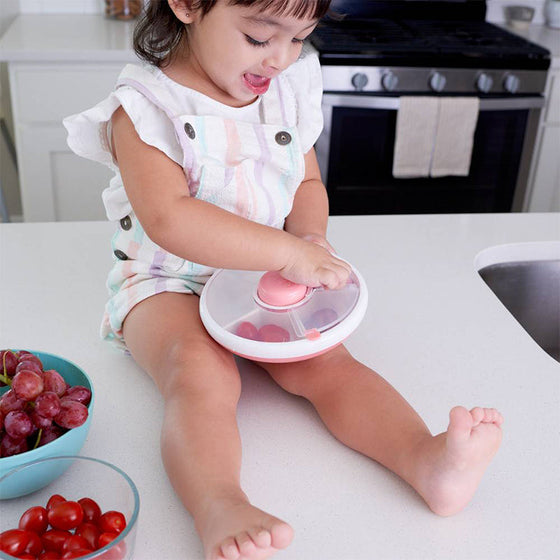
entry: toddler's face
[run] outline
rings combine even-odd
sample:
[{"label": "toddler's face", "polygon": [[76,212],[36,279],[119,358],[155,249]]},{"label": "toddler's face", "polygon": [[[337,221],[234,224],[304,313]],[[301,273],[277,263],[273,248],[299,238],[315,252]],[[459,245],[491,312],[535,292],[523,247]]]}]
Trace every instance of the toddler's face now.
[{"label": "toddler's face", "polygon": [[207,81],[207,85],[214,89],[219,100],[234,106],[246,105],[267,91],[271,80],[297,60],[301,52],[303,40],[311,33],[317,24],[315,20],[273,15],[254,8],[229,5],[227,1],[222,0],[202,20],[196,13],[189,30],[189,63],[199,73],[198,77]]}]

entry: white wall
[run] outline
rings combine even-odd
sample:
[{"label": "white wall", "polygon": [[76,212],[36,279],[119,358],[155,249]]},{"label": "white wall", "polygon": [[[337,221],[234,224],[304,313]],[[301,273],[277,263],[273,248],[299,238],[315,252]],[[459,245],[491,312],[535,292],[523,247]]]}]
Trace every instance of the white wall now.
[{"label": "white wall", "polygon": [[103,10],[104,0],[19,0],[21,7],[21,13],[78,13],[85,14],[102,13]]}]

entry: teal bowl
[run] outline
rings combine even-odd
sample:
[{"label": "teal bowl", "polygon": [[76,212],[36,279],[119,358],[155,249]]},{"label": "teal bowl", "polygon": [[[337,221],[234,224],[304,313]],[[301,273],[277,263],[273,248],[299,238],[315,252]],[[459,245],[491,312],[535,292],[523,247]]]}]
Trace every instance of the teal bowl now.
[{"label": "teal bowl", "polygon": [[[70,430],[55,440],[45,445],[29,451],[12,456],[0,458],[0,500],[4,500],[19,497],[36,491],[44,487],[63,474],[70,462],[45,462],[42,466],[31,471],[22,470],[20,474],[10,477],[9,481],[4,480],[6,474],[30,462],[53,457],[78,455],[84,443],[90,428],[94,402],[94,393],[91,380],[83,370],[73,363],[61,357],[51,354],[29,350],[42,361],[44,369],[53,369],[59,372],[70,386],[81,385],[86,387],[91,391],[92,395],[88,408],[88,417],[85,423],[78,427]],[[9,387],[0,387],[0,395],[7,391]]]}]

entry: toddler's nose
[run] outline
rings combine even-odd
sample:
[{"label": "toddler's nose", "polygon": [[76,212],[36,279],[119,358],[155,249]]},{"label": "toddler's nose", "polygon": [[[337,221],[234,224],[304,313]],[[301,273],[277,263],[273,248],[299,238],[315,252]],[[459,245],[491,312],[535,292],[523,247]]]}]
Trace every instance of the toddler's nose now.
[{"label": "toddler's nose", "polygon": [[280,72],[284,70],[294,62],[292,59],[291,53],[286,49],[278,49],[272,53],[263,61],[263,65],[267,70],[272,69]]}]

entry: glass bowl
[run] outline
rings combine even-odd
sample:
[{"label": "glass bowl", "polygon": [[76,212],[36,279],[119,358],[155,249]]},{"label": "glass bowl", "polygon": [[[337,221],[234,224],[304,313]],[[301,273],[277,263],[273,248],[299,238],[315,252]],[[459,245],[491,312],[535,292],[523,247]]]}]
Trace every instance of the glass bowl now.
[{"label": "glass bowl", "polygon": [[[0,483],[9,485],[13,482],[19,484],[20,479],[32,479],[43,474],[45,469],[63,470],[64,475],[57,478],[47,486],[38,491],[16,499],[7,500],[2,503],[2,514],[0,518],[0,532],[17,528],[21,515],[29,508],[35,506],[45,507],[50,497],[56,493],[71,501],[77,501],[85,497],[93,499],[99,506],[102,512],[113,511],[120,511],[126,517],[126,527],[116,538],[107,545],[100,549],[80,557],[84,559],[111,560],[130,560],[133,556],[140,502],[137,489],[133,481],[124,471],[108,462],[94,458],[81,456],[48,457],[23,465],[11,471],[0,479]],[[1,552],[0,558],[13,558]]]},{"label": "glass bowl", "polygon": [[[88,417],[84,424],[76,428],[71,429],[55,440],[34,449],[12,456],[0,458],[0,477],[20,466],[29,462],[50,457],[55,457],[67,455],[78,455],[84,443],[90,428],[95,396],[91,380],[83,370],[73,363],[59,356],[31,350],[41,361],[45,370],[56,369],[70,386],[81,385],[87,387],[91,392],[91,400],[88,406]],[[27,494],[35,491],[47,484],[63,473],[62,463],[56,469],[53,464],[49,468],[45,467],[41,473],[36,469],[34,478],[22,478],[17,484],[13,483],[9,486],[0,481],[0,500],[9,499]],[[8,386],[0,388],[0,395],[9,390]]]}]

